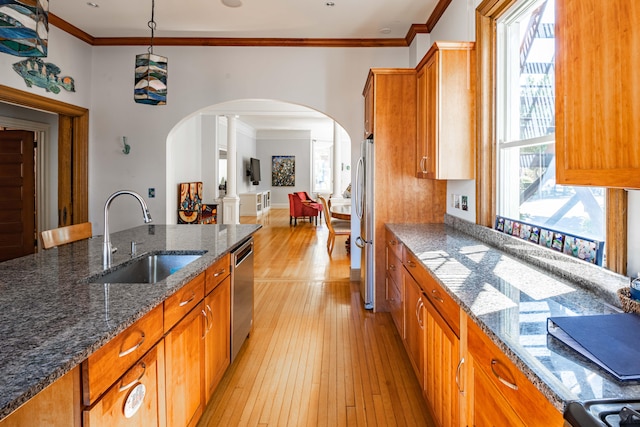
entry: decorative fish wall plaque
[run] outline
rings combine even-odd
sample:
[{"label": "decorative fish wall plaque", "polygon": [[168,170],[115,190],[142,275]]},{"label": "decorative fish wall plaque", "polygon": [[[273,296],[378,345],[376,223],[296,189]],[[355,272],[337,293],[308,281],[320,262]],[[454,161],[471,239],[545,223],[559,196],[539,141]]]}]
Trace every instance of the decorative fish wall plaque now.
[{"label": "decorative fish wall plaque", "polygon": [[61,88],[71,92],[75,92],[74,78],[68,76],[64,77],[58,77],[61,71],[59,67],[52,63],[45,63],[39,58],[29,58],[13,64],[13,68],[19,75],[23,77],[27,87],[37,86],[43,88],[48,92],[59,93]]}]

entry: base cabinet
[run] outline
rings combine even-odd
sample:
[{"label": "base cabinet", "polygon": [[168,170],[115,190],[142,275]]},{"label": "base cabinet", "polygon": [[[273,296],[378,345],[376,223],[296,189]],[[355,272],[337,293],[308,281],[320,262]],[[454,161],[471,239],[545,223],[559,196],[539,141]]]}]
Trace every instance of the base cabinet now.
[{"label": "base cabinet", "polygon": [[[474,427],[491,427],[496,426],[525,427],[526,425],[517,415],[515,412],[493,384],[490,378],[486,375],[482,369],[478,369],[472,368],[472,377],[474,394],[472,419]],[[559,426],[563,424],[555,424]]]},{"label": "base cabinet", "polygon": [[207,328],[205,336],[205,367],[204,371],[205,389],[205,398],[208,402],[230,363],[230,316],[231,294],[231,279],[228,275],[205,299],[205,305],[208,317],[207,320]]},{"label": "base cabinet", "polygon": [[167,427],[180,427],[195,426],[204,410],[205,403],[203,386],[204,332],[205,315],[204,304],[201,302],[188,314],[167,334],[165,339],[166,381],[166,399]]},{"label": "base cabinet", "polygon": [[[83,411],[83,427],[161,427],[165,425],[164,412],[164,341],[160,341],[113,386],[102,396],[94,406]],[[138,406],[137,411],[132,409]]]},{"label": "base cabinet", "polygon": [[437,424],[442,427],[456,427],[460,425],[460,406],[461,382],[460,371],[462,360],[460,353],[460,340],[430,302],[425,302],[424,353],[424,379],[423,390]]}]

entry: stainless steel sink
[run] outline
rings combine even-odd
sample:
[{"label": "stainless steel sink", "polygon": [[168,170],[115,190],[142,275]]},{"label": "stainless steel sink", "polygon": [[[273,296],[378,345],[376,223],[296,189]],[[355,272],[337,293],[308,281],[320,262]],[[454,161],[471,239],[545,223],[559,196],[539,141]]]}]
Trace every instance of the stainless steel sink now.
[{"label": "stainless steel sink", "polygon": [[197,251],[199,252],[179,253],[159,253],[146,255],[130,263],[123,264],[122,266],[104,275],[100,274],[89,278],[89,283],[146,283],[146,284],[159,282],[183,268],[203,255],[206,251]]}]

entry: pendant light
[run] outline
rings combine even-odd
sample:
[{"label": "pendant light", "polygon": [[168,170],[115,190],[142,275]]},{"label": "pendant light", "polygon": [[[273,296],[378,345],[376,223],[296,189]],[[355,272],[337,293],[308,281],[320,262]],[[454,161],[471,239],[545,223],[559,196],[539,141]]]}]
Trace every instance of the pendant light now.
[{"label": "pendant light", "polygon": [[46,57],[48,49],[48,11],[49,7],[48,0],[25,1],[21,0],[2,0],[0,4],[0,52],[22,57]]},{"label": "pendant light", "polygon": [[151,42],[147,53],[136,55],[134,98],[135,102],[150,105],[165,105],[167,93],[167,72],[168,58],[154,54],[153,49],[154,34],[156,27],[156,23],[154,19],[155,5],[155,0],[152,0],[152,8],[151,19],[148,23],[148,26],[151,30]]}]

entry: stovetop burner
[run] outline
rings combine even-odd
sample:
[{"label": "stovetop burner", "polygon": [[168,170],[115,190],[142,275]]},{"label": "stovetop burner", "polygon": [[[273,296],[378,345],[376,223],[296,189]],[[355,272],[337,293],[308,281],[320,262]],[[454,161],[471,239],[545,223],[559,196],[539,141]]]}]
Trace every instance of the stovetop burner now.
[{"label": "stovetop burner", "polygon": [[572,427],[599,427],[640,426],[640,399],[635,400],[621,399],[602,399],[600,400],[591,400],[583,402],[572,402],[567,405],[564,413],[564,417]]}]

